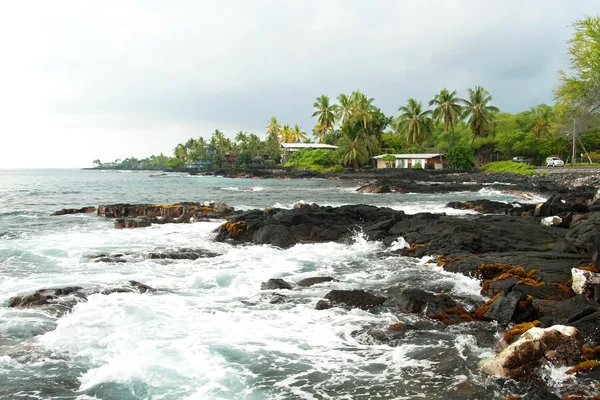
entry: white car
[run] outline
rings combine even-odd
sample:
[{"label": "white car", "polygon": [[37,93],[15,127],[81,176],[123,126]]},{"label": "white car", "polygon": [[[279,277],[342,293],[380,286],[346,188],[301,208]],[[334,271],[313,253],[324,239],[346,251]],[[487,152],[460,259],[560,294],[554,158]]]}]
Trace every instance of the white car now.
[{"label": "white car", "polygon": [[549,167],[564,167],[564,163],[560,158],[556,157],[548,157],[546,160],[546,166]]}]

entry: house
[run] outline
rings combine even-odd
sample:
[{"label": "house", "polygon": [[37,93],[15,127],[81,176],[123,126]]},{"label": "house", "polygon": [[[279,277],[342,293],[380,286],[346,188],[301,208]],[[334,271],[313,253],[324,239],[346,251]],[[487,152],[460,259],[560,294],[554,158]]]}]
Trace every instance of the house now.
[{"label": "house", "polygon": [[447,163],[446,157],[439,153],[434,154],[390,154],[395,157],[395,161],[384,161],[383,158],[387,155],[381,155],[373,157],[377,162],[376,168],[410,168],[419,163],[423,169],[442,169]]},{"label": "house", "polygon": [[211,160],[197,160],[185,164],[185,168],[200,168],[209,166],[211,162],[209,161]]},{"label": "house", "polygon": [[281,145],[284,150],[284,153],[282,157],[282,163],[285,163],[291,154],[291,153],[302,150],[307,148],[316,149],[320,149],[337,150],[338,146],[326,144],[316,143],[282,143]]}]

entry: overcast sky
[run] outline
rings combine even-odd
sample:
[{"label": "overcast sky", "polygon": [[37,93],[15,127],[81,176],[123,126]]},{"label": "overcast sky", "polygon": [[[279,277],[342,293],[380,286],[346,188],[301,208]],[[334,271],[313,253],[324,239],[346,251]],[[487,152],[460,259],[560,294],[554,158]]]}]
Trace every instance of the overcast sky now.
[{"label": "overcast sky", "polygon": [[201,135],[208,139],[216,127],[232,138],[240,129],[262,135],[271,116],[310,132],[315,121],[311,119],[313,99],[324,93],[332,97],[358,89],[369,95],[386,114],[397,115],[397,110],[410,96],[426,102],[443,87],[458,89],[462,97],[469,86],[482,85],[493,94],[495,105],[505,111],[518,112],[543,102],[552,103],[558,70],[568,67],[566,43],[572,32],[572,22],[586,15],[600,15],[600,0],[405,1],[317,0],[279,1],[172,1],[23,1],[2,1],[0,11],[0,168],[23,167],[87,167],[96,158],[106,161],[133,156],[140,158],[163,152],[170,155],[176,143]]}]

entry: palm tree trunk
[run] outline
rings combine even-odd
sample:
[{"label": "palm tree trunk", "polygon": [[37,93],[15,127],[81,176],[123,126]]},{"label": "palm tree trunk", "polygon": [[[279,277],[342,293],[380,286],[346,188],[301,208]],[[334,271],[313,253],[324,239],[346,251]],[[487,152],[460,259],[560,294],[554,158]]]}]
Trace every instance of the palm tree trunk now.
[{"label": "palm tree trunk", "polygon": [[451,123],[450,126],[451,126],[452,138],[452,147],[456,146],[455,145],[455,133],[453,123]]}]

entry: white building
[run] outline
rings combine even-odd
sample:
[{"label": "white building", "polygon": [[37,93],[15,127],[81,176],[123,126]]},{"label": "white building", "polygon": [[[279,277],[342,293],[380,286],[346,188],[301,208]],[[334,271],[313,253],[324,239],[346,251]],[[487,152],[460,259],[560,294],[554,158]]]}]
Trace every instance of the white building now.
[{"label": "white building", "polygon": [[383,157],[387,155],[381,155],[373,157],[377,163],[377,168],[410,168],[419,163],[423,169],[443,169],[447,162],[446,158],[441,153],[435,153],[433,154],[390,154],[395,157],[395,161],[389,162],[384,161]]}]

